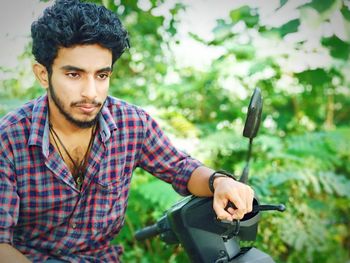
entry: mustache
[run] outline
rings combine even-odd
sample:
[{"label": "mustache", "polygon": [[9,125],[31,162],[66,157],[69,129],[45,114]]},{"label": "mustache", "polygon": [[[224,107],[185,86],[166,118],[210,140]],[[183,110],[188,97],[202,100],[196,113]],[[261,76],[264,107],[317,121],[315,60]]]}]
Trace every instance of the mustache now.
[{"label": "mustache", "polygon": [[98,101],[97,101],[81,100],[83,101],[73,102],[72,101],[71,106],[80,106],[88,104],[93,106],[98,107],[102,106],[103,103]]}]

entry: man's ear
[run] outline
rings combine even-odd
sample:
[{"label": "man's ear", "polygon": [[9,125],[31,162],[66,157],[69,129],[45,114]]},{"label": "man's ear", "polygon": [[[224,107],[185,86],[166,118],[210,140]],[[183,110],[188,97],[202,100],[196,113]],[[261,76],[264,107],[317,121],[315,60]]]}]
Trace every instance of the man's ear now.
[{"label": "man's ear", "polygon": [[33,71],[35,75],[36,78],[44,89],[48,89],[49,85],[49,75],[47,70],[45,66],[39,63],[35,63],[34,65],[33,63]]}]

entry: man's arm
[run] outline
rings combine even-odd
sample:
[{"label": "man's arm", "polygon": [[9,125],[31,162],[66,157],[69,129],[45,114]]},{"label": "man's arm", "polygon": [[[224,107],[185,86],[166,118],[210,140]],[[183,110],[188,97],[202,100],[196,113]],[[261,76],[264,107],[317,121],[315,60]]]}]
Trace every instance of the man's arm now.
[{"label": "man's arm", "polygon": [[11,152],[7,149],[13,148],[3,140],[0,140],[0,211],[0,263],[9,263],[14,262],[19,263],[26,262],[30,262],[24,255],[12,246],[10,245],[12,238],[12,233],[11,229],[17,224],[17,219],[19,211],[19,198],[16,185],[17,185],[14,167],[9,160],[8,157],[11,156]]},{"label": "man's arm", "polygon": [[[187,187],[188,189],[193,195],[203,197],[213,196],[209,188],[209,178],[212,173],[215,171],[205,166],[201,166],[199,167],[193,171],[188,183]],[[216,183],[218,179],[215,179],[214,183]]]},{"label": "man's arm", "polygon": [[30,261],[20,252],[16,249],[10,245],[5,243],[0,243],[0,263],[9,263],[13,262],[20,263],[30,263]]},{"label": "man's arm", "polygon": [[[247,185],[234,180],[228,177],[219,177],[214,180],[214,194],[213,207],[215,211],[218,218],[223,219],[229,220],[238,219],[242,219],[245,214],[252,211],[252,207],[254,192],[251,187]],[[187,187],[190,192],[194,195],[199,196],[213,196],[209,188],[209,179],[210,175],[215,171],[211,169],[203,166],[201,166],[194,170],[189,180]],[[225,208],[230,200],[238,209],[228,208],[226,212]]]},{"label": "man's arm", "polygon": [[[142,146],[137,166],[138,166],[165,181],[171,183],[176,191],[181,194],[188,194],[188,191],[194,195],[199,196],[213,196],[209,188],[208,182],[210,175],[214,172],[212,169],[205,167],[198,161],[191,158],[185,154],[177,150],[152,118],[145,111],[139,112],[144,119],[144,130]],[[230,178],[219,177],[214,179],[214,198],[213,207],[218,218],[230,220],[243,218],[244,214],[251,211],[254,193],[250,187],[244,184],[237,182]],[[230,200],[238,209],[228,208],[226,212],[225,208]]]}]

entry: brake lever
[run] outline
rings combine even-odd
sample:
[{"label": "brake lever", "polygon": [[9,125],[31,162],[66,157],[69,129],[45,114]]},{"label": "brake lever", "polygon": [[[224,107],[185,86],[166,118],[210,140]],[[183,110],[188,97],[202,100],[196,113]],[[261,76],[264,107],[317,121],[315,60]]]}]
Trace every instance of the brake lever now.
[{"label": "brake lever", "polygon": [[283,212],[287,209],[286,208],[284,204],[280,204],[276,205],[255,205],[251,213],[256,213],[260,211],[276,211]]}]

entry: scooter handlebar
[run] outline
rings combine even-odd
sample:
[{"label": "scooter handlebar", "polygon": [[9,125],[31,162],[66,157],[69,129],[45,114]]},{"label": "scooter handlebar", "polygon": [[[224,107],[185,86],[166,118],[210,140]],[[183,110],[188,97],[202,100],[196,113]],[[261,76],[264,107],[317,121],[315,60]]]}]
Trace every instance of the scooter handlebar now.
[{"label": "scooter handlebar", "polygon": [[142,241],[149,238],[153,237],[161,233],[162,232],[159,228],[157,224],[153,224],[155,225],[148,226],[140,230],[136,231],[135,236],[136,240],[141,241]]}]

